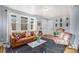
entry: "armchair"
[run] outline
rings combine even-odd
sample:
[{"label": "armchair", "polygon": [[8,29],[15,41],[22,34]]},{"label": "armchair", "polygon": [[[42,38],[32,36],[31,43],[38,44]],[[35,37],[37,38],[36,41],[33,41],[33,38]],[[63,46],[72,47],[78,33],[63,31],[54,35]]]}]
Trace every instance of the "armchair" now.
[{"label": "armchair", "polygon": [[67,32],[65,32],[61,33],[58,37],[53,37],[55,43],[65,45],[69,45],[70,43],[70,39],[71,41],[72,34]]}]

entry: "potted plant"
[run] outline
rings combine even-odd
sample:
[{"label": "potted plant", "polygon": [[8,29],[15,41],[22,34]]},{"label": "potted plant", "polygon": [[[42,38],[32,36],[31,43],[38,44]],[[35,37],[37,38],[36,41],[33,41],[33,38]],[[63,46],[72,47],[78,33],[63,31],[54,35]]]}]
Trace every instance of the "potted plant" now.
[{"label": "potted plant", "polygon": [[40,38],[42,38],[37,34],[35,34],[34,37],[38,42],[40,42]]}]

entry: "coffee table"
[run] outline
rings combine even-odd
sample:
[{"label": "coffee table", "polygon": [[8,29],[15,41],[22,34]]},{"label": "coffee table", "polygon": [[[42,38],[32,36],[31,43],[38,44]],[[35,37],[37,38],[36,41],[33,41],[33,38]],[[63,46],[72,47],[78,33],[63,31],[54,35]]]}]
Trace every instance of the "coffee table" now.
[{"label": "coffee table", "polygon": [[36,48],[41,46],[45,44],[47,41],[43,40],[44,39],[41,39],[37,40],[33,42],[28,43],[27,45],[31,47],[32,48],[32,52],[35,53],[36,52]]}]

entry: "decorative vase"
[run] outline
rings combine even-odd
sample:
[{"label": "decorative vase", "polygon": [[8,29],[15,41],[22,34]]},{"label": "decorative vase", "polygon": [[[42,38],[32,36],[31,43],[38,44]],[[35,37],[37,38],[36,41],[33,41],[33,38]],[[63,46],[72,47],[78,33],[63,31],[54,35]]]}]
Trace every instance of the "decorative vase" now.
[{"label": "decorative vase", "polygon": [[39,43],[40,41],[41,36],[39,36],[37,40]]}]

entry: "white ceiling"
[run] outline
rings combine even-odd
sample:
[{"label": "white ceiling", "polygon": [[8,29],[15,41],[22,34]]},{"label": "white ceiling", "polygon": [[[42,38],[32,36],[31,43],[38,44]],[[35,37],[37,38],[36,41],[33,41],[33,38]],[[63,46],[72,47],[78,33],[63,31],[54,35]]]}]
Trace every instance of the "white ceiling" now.
[{"label": "white ceiling", "polygon": [[34,15],[39,15],[44,17],[47,18],[58,16],[69,15],[70,14],[71,6],[67,5],[8,5],[7,7],[21,11]]}]

